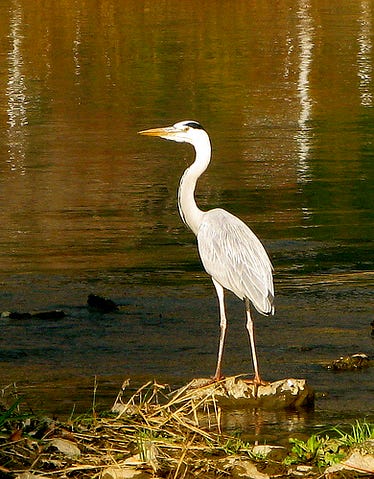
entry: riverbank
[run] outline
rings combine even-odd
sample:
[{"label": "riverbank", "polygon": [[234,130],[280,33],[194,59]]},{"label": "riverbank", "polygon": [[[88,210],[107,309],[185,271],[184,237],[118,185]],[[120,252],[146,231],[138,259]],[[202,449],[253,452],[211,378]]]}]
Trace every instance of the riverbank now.
[{"label": "riverbank", "polygon": [[290,437],[288,447],[247,442],[237,434],[227,434],[221,427],[222,411],[213,392],[203,399],[188,387],[171,392],[167,386],[151,382],[145,384],[129,397],[125,394],[129,383],[125,381],[110,411],[97,411],[94,390],[92,408],[89,414],[70,418],[63,422],[24,411],[22,400],[13,396],[10,388],[3,396],[0,414],[0,477],[5,478],[31,479],[53,477],[117,479],[132,478],[145,479],[155,477],[186,478],[199,477],[209,478],[228,477],[259,478],[263,479],[279,477],[343,478],[373,477],[374,447],[374,425],[356,422],[348,432],[333,428],[318,436],[314,435],[304,439]]}]

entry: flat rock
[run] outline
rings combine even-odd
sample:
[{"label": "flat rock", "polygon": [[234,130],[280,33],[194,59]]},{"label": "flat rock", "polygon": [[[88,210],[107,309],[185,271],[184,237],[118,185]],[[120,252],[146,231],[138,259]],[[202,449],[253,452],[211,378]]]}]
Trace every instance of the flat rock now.
[{"label": "flat rock", "polygon": [[330,474],[335,473],[341,471],[349,471],[353,470],[365,474],[373,474],[374,478],[374,457],[372,454],[368,454],[362,453],[358,451],[353,451],[346,460],[338,464],[333,465],[329,467],[325,470],[325,474]]},{"label": "flat rock", "polygon": [[277,409],[294,408],[313,405],[314,399],[314,392],[308,385],[306,379],[300,379],[288,378],[272,382],[265,385],[256,385],[249,381],[238,377],[229,377],[217,382],[213,382],[209,379],[196,379],[190,382],[188,389],[195,389],[196,399],[201,399],[205,396],[213,396],[221,407],[232,408],[259,408],[275,410]]},{"label": "flat rock", "polygon": [[239,478],[252,479],[270,479],[269,475],[258,470],[255,463],[247,460],[243,460],[237,462],[234,466],[231,472],[231,477],[241,479]]},{"label": "flat rock", "polygon": [[103,471],[99,479],[148,479],[152,477],[152,475],[148,473],[138,470],[134,467],[127,467],[123,468],[117,467],[109,467]]},{"label": "flat rock", "polygon": [[55,438],[50,441],[50,444],[59,450],[63,454],[72,458],[79,457],[81,453],[79,448],[76,444],[71,441],[61,438]]},{"label": "flat rock", "polygon": [[374,474],[374,456],[369,454],[363,454],[359,451],[355,451],[344,461],[344,465],[347,467],[355,470]]}]

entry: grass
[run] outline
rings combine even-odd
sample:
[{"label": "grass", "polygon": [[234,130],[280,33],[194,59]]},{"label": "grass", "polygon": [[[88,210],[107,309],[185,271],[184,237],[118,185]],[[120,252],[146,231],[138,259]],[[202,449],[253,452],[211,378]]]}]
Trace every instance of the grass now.
[{"label": "grass", "polygon": [[211,478],[230,477],[243,461],[250,461],[260,464],[262,468],[269,468],[286,477],[290,470],[300,464],[307,464],[316,468],[314,477],[322,477],[319,469],[341,461],[352,447],[373,438],[374,425],[357,421],[349,430],[333,427],[325,435],[312,435],[306,440],[290,438],[290,450],[284,452],[283,459],[272,459],[252,444],[243,440],[240,436],[223,434],[220,427],[221,413],[213,389],[209,386],[207,395],[201,394],[205,387],[199,388],[199,394],[187,387],[171,392],[167,386],[151,382],[144,384],[131,397],[127,396],[128,381],[124,382],[111,411],[100,414],[96,405],[97,382],[95,377],[92,411],[88,414],[70,418],[65,424],[20,412],[21,399],[7,391],[8,395],[0,404],[0,477],[14,477],[16,473],[29,472],[46,477],[90,479],[100,479],[108,468],[140,470],[149,477],[183,478],[198,477]]},{"label": "grass", "polygon": [[338,434],[340,443],[345,446],[350,447],[361,444],[366,441],[370,439],[374,439],[374,424],[370,424],[360,421],[356,421],[356,423],[351,426],[351,432],[346,432],[336,427],[332,429]]},{"label": "grass", "polygon": [[291,453],[285,460],[285,464],[298,464],[302,463],[315,464],[319,467],[324,467],[341,462],[346,456],[348,450],[356,447],[370,440],[374,439],[374,424],[370,424],[362,421],[356,421],[351,427],[351,431],[345,433],[344,429],[332,426],[328,432],[335,436],[331,438],[327,433],[324,435],[312,435],[305,441],[299,439],[293,438],[289,440],[292,445]]}]

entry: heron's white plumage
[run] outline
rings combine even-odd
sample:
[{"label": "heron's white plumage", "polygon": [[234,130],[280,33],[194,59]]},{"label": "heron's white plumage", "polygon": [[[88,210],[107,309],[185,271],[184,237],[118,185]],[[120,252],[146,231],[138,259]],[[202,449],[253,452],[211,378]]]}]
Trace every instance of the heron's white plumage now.
[{"label": "heron's white plumage", "polygon": [[254,233],[238,218],[223,209],[214,209],[204,213],[197,235],[199,253],[205,269],[220,285],[236,294],[241,299],[248,298],[261,314],[271,314],[274,310],[274,291],[272,277],[272,266],[264,248]]}]

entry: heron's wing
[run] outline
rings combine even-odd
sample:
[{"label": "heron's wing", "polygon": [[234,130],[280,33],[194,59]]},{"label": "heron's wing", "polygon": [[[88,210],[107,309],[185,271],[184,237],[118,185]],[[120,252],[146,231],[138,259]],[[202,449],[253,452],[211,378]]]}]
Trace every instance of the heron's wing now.
[{"label": "heron's wing", "polygon": [[246,224],[236,217],[222,209],[214,209],[205,213],[197,235],[198,246],[201,259],[207,272],[225,288],[231,290],[240,298],[248,298],[254,305],[259,312],[266,314],[273,313],[274,309],[273,303],[274,291],[272,276],[272,265],[264,248],[259,240]]}]

